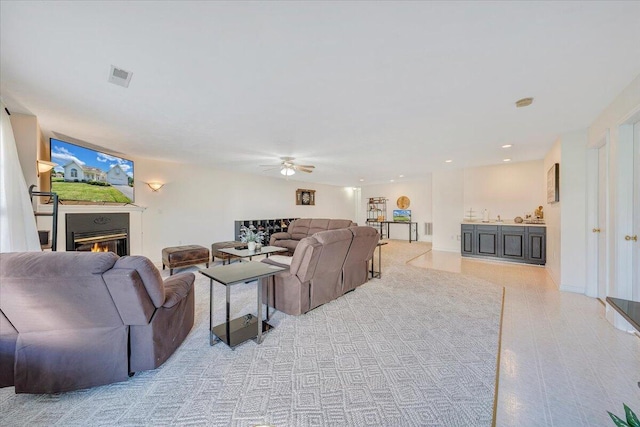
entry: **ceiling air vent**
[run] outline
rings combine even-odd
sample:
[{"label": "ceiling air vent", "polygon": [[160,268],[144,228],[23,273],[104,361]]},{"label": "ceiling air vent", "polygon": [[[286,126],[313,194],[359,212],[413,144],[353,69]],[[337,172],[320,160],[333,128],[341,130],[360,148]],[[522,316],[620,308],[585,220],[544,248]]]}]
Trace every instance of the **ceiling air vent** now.
[{"label": "ceiling air vent", "polygon": [[116,67],[112,65],[111,68],[108,81],[115,84],[126,88],[128,87],[133,73]]}]

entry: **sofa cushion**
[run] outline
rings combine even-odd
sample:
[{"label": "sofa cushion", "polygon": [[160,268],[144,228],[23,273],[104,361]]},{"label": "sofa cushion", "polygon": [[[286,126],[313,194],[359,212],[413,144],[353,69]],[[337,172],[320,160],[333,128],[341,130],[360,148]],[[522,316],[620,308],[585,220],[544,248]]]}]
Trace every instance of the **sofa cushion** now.
[{"label": "sofa cushion", "polygon": [[328,228],[330,220],[328,219],[312,219],[309,226],[308,236],[312,236],[314,234],[319,232],[328,230]]},{"label": "sofa cushion", "polygon": [[0,253],[0,282],[1,286],[0,309],[20,334],[29,332],[119,326],[123,323],[101,274],[116,262],[118,256],[112,253],[70,252],[30,252],[26,253]]},{"label": "sofa cushion", "polygon": [[306,218],[302,219],[298,219],[292,222],[289,226],[287,231],[291,236],[291,238],[298,241],[304,238],[309,236],[309,230],[312,219]]}]

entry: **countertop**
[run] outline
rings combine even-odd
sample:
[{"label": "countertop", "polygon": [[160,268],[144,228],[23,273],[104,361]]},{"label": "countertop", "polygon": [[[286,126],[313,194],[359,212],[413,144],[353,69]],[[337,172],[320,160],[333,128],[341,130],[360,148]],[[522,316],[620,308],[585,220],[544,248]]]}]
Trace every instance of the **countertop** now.
[{"label": "countertop", "polygon": [[546,227],[546,224],[542,223],[543,224],[537,223],[516,223],[512,220],[504,220],[499,222],[495,220],[491,220],[488,222],[484,222],[480,220],[468,221],[470,220],[463,220],[460,224],[479,225],[494,225],[515,226],[538,227]]}]

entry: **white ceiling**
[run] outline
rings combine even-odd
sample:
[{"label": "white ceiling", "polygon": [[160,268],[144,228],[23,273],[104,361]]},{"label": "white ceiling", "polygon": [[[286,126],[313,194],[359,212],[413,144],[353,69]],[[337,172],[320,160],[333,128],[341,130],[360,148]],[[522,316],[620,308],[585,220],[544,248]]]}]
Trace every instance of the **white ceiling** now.
[{"label": "white ceiling", "polygon": [[[295,180],[350,186],[420,178],[435,170],[497,164],[506,156],[516,162],[543,158],[561,132],[585,128],[640,72],[640,2],[235,2],[4,2],[0,3],[1,96],[11,113],[36,114],[46,137],[56,132],[129,156],[198,163],[250,173],[279,176],[277,169],[264,173],[261,164],[277,163],[280,156],[292,156],[304,164],[317,165],[314,174],[295,174]],[[107,82],[111,64],[134,73],[128,90]],[[536,98],[532,107],[516,109],[513,102],[528,95]],[[500,148],[507,143],[515,144],[510,150]]]}]

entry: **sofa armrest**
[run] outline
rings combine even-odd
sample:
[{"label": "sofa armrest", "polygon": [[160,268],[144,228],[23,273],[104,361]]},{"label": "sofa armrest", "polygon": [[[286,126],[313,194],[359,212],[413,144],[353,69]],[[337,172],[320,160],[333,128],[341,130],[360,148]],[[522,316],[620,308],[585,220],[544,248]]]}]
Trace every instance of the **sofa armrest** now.
[{"label": "sofa armrest", "polygon": [[291,234],[287,232],[279,232],[271,234],[270,239],[270,245],[273,245],[274,242],[278,240],[287,240],[292,238]]},{"label": "sofa armrest", "polygon": [[162,307],[171,308],[177,304],[189,294],[195,280],[195,274],[188,272],[172,275],[164,281],[165,295],[165,300]]}]

